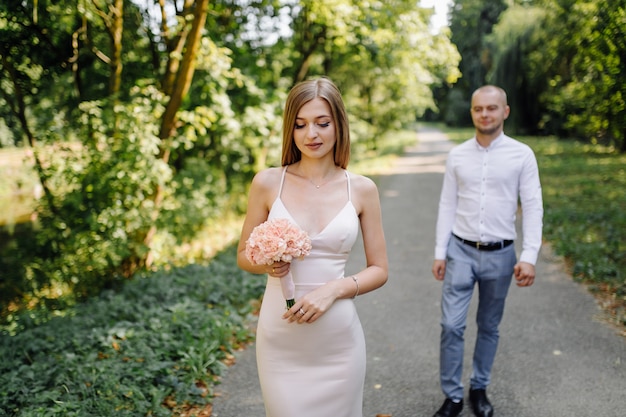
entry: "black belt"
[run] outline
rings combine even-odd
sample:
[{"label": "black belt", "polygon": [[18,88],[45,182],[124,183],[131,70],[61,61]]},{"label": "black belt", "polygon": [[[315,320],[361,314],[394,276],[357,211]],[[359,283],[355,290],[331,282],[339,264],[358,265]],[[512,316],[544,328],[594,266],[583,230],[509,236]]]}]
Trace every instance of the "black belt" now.
[{"label": "black belt", "polygon": [[512,244],[514,240],[503,240],[495,242],[477,242],[466,240],[454,234],[452,235],[460,241],[465,244],[473,247],[481,251],[492,251],[502,249]]}]

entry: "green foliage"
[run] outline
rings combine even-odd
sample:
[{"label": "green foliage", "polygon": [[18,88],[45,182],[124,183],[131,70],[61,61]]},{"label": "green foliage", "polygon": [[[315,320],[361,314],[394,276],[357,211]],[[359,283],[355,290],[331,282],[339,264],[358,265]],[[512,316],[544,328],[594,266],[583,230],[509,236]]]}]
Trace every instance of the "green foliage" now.
[{"label": "green foliage", "polygon": [[264,277],[243,273],[236,266],[236,249],[234,245],[214,259],[208,267],[193,266],[141,276],[125,285],[119,292],[107,291],[98,297],[41,326],[33,325],[32,313],[22,316],[11,330],[5,329],[0,339],[0,415],[15,416],[136,416],[140,415],[169,416],[172,412],[163,405],[167,398],[179,405],[190,403],[200,404],[210,401],[213,386],[224,367],[223,362],[234,349],[250,340],[252,332],[248,325],[249,315],[255,311],[250,301],[259,298],[264,287]]},{"label": "green foliage", "polygon": [[458,50],[461,58],[458,66],[461,76],[453,85],[443,85],[435,91],[438,100],[438,104],[441,110],[440,116],[434,120],[443,121],[450,127],[471,126],[471,119],[469,113],[469,105],[471,95],[475,89],[486,83],[488,74],[494,64],[492,53],[489,43],[489,36],[503,11],[509,6],[508,1],[502,0],[496,0],[487,2],[480,0],[456,0],[450,9],[450,24],[451,40]]},{"label": "green foliage", "polygon": [[386,132],[402,128],[424,114],[426,110],[436,110],[431,87],[454,82],[459,75],[457,67],[460,56],[445,33],[434,35],[429,31],[426,10],[416,7],[413,1],[397,0],[365,5],[363,1],[349,0],[329,0],[325,1],[304,1],[294,20],[294,37],[285,45],[293,51],[292,60],[295,64],[289,73],[295,82],[316,75],[327,75],[337,83],[343,93],[353,123],[363,122],[367,127],[366,135],[358,137],[371,149],[377,149],[380,145],[380,137]]},{"label": "green foliage", "polygon": [[542,107],[532,104],[547,88],[546,66],[536,51],[541,49],[542,39],[538,39],[538,32],[545,23],[546,10],[526,4],[522,6],[513,5],[503,12],[498,22],[493,28],[493,32],[486,38],[493,56],[493,64],[487,76],[488,83],[498,85],[507,91],[508,102],[512,110],[506,122],[508,132],[516,134],[537,133],[542,123]]},{"label": "green foliage", "polygon": [[[1,2],[0,7],[0,84],[0,115],[9,129],[14,145],[24,146],[27,142],[25,128],[27,124],[31,132],[42,131],[55,132],[62,120],[66,106],[59,103],[75,104],[72,98],[73,88],[63,88],[69,80],[63,77],[67,67],[66,63],[71,54],[71,27],[74,23],[74,14],[60,1],[34,12],[31,2]],[[42,26],[42,22],[47,26],[45,30]]]},{"label": "green foliage", "polygon": [[470,98],[471,94],[467,94],[462,88],[453,87],[449,91],[445,100],[445,108],[443,116],[443,121],[449,126],[454,127],[471,125],[470,105]]},{"label": "green foliage", "polygon": [[554,138],[523,138],[536,152],[540,169],[544,199],[544,235],[558,254],[566,257],[574,278],[590,284],[592,289],[601,290],[603,296],[608,294],[614,307],[609,307],[617,322],[626,325],[626,156],[615,154],[611,148],[570,141],[560,141]]},{"label": "green foliage", "polygon": [[551,111],[556,114],[565,116],[563,127],[569,134],[582,138],[588,138],[593,142],[614,145],[623,152],[626,150],[626,64],[624,60],[626,53],[626,10],[624,1],[595,0],[597,1],[577,1],[571,7],[555,8],[551,22],[559,23],[567,34],[561,38],[563,48],[556,53],[550,80],[550,88],[543,97]]},{"label": "green foliage", "polygon": [[[5,2],[0,5],[0,105],[1,129],[7,129],[16,144],[29,143],[41,163],[34,166],[45,194],[34,214],[38,219],[29,227],[21,227],[13,240],[1,248],[0,261],[3,314],[28,307],[34,311],[65,308],[79,300],[115,286],[147,264],[160,265],[192,258],[181,253],[212,225],[243,212],[247,186],[256,171],[280,163],[282,105],[293,81],[315,75],[328,75],[337,81],[345,95],[354,133],[355,155],[387,150],[387,132],[401,129],[434,104],[429,86],[450,83],[457,77],[458,54],[446,35],[432,35],[428,29],[426,11],[407,0],[369,4],[356,0],[330,0],[322,2],[241,1],[225,0],[210,3],[195,62],[183,62],[193,5],[166,1],[149,6],[135,2],[123,2],[123,32],[120,39],[111,32],[118,8],[107,8],[107,2]],[[193,77],[184,73],[191,86],[179,103],[170,96],[175,86],[188,85],[177,78],[181,67],[194,68]]]},{"label": "green foliage", "polygon": [[[151,225],[153,212],[151,196],[157,185],[165,187],[172,175],[169,167],[157,158],[159,140],[156,134],[158,127],[152,114],[158,107],[158,99],[150,100],[145,95],[137,94],[134,101],[125,106],[119,105],[108,111],[105,104],[97,102],[84,102],[80,105],[82,129],[77,135],[85,139],[80,143],[52,147],[53,151],[47,156],[46,175],[56,191],[52,206],[44,205],[40,210],[39,229],[36,237],[38,248],[33,259],[23,265],[24,275],[33,277],[34,294],[51,285],[69,286],[77,296],[90,295],[109,285],[123,273],[124,262],[128,259],[139,259],[147,249],[143,243],[145,232]],[[118,128],[117,136],[111,136],[109,130],[115,124]]]},{"label": "green foliage", "polygon": [[626,66],[624,60],[626,53],[626,2],[609,0],[518,0],[503,2],[482,2],[475,0],[462,0],[454,3],[451,21],[452,39],[457,45],[462,56],[460,67],[463,76],[455,89],[461,88],[468,97],[477,86],[486,82],[502,86],[507,91],[512,111],[508,122],[511,132],[529,134],[553,134],[613,146],[619,152],[626,152]]},{"label": "green foliage", "polygon": [[456,0],[451,9],[450,27],[452,35],[451,40],[457,47],[462,58],[459,68],[463,75],[459,85],[468,97],[477,88],[484,84],[488,73],[493,63],[491,53],[488,44],[487,36],[492,32],[494,26],[498,21],[503,11],[507,9],[509,1],[503,0],[495,0],[486,2],[482,0]]}]

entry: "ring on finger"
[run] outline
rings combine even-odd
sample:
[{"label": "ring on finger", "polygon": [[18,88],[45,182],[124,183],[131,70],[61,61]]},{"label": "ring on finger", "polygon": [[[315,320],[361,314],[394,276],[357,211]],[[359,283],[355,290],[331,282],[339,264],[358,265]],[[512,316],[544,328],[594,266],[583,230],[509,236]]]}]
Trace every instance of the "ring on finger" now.
[{"label": "ring on finger", "polygon": [[302,316],[306,315],[305,314],[305,313],[301,307],[299,310],[299,312],[301,315]]}]

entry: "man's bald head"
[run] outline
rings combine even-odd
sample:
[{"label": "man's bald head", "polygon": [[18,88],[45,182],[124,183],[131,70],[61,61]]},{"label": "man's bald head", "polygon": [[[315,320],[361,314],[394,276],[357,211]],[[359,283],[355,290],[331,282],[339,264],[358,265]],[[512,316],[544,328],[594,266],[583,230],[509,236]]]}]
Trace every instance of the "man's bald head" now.
[{"label": "man's bald head", "polygon": [[504,106],[508,106],[507,99],[507,95],[505,91],[501,88],[493,85],[487,85],[477,88],[472,95],[472,103],[476,95],[481,94],[491,94],[498,95],[500,100],[500,104]]}]

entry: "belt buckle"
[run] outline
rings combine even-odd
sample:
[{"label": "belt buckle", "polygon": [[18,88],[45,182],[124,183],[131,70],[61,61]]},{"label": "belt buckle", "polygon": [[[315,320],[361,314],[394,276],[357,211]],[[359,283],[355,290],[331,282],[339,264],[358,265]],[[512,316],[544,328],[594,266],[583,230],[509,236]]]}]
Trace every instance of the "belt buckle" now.
[{"label": "belt buckle", "polygon": [[481,243],[477,241],[476,244],[476,249],[480,249]]}]

